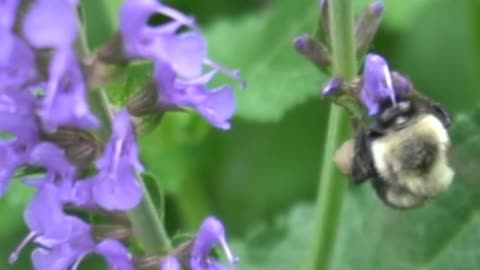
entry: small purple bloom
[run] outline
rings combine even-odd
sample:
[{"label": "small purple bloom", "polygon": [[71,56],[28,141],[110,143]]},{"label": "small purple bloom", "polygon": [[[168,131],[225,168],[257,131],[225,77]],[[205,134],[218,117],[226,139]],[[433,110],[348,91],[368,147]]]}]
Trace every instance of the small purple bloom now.
[{"label": "small purple bloom", "polygon": [[93,196],[98,204],[105,209],[110,210],[127,210],[136,206],[140,201],[142,197],[142,187],[137,178],[137,173],[143,172],[143,167],[138,158],[138,148],[136,144],[134,130],[127,112],[124,110],[117,113],[113,122],[113,132],[111,137],[105,148],[103,155],[97,162],[97,167],[99,172],[94,178]]},{"label": "small purple bloom", "polygon": [[235,98],[232,88],[228,86],[222,86],[209,91],[205,86],[215,74],[216,70],[209,72],[198,78],[187,81],[177,79],[174,71],[168,64],[161,62],[156,62],[154,74],[154,77],[158,93],[158,102],[166,107],[190,107],[195,109],[208,121],[217,128],[226,129],[230,129],[230,123],[228,122],[233,115],[236,107]]},{"label": "small purple bloom", "polygon": [[76,8],[73,2],[64,0],[36,0],[27,13],[23,23],[23,31],[25,36],[32,46],[39,48],[69,48],[75,40],[77,33]]},{"label": "small purple bloom", "polygon": [[32,254],[32,262],[36,270],[48,270],[52,269],[57,270],[61,270],[66,269],[73,265],[78,265],[81,261],[95,246],[95,244],[92,239],[90,226],[77,217],[67,215],[64,221],[64,226],[72,229],[64,241],[51,243],[50,239],[42,238],[35,239],[35,242],[42,246],[35,249]]},{"label": "small purple bloom", "polygon": [[[198,230],[197,235],[194,241],[190,256],[190,266],[192,270],[212,270],[229,269],[231,270],[236,269],[234,265],[238,262],[238,258],[234,257],[227,243],[223,224],[216,218],[211,216],[205,219]],[[211,250],[215,245],[220,245],[223,249],[229,262],[230,266],[227,267],[221,264],[209,256]]]},{"label": "small purple bloom", "polygon": [[169,256],[169,257],[164,258],[161,262],[160,266],[158,270],[182,270],[181,265],[177,258],[173,256]]},{"label": "small purple bloom", "polygon": [[360,93],[360,97],[365,106],[368,110],[369,115],[377,114],[379,110],[379,103],[388,98],[393,104],[396,102],[395,95],[395,91],[393,87],[390,71],[387,63],[384,58],[376,54],[368,54],[366,57],[363,73],[363,86]]},{"label": "small purple bloom", "polygon": [[[121,8],[120,15],[120,32],[122,36],[124,49],[128,57],[133,58],[147,58],[156,61],[161,61],[169,63],[177,73],[183,76],[191,78],[201,74],[203,62],[207,54],[206,42],[202,36],[197,32],[177,33],[182,26],[186,26],[192,29],[196,28],[194,20],[178,11],[160,3],[155,0],[125,0]],[[173,20],[160,26],[152,26],[148,25],[149,18],[156,13],[164,15]]]},{"label": "small purple bloom", "polygon": [[57,50],[51,61],[49,68],[49,80],[47,84],[46,94],[42,102],[42,107],[39,113],[42,118],[44,127],[49,132],[55,132],[59,126],[71,126],[86,129],[91,129],[99,127],[99,120],[90,112],[86,97],[86,88],[79,62],[71,49],[67,48],[62,50]]}]

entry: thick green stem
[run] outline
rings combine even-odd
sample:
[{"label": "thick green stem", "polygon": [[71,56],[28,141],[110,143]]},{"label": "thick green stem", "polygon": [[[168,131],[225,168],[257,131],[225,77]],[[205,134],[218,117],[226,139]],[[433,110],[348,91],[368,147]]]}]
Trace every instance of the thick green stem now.
[{"label": "thick green stem", "polygon": [[[135,238],[142,247],[145,253],[149,255],[159,254],[163,254],[167,252],[172,248],[171,243],[159,214],[149,193],[145,186],[141,177],[137,176],[138,180],[142,183],[144,194],[141,203],[135,208],[126,213],[131,223]],[[109,0],[86,0],[82,2],[83,19],[93,19],[92,14],[103,19],[103,31],[102,35],[109,36],[113,35],[114,29],[114,25],[113,18],[109,9]],[[112,114],[109,101],[104,89],[96,89],[97,93],[93,95],[93,102],[91,104],[95,111],[100,114],[103,128],[101,134],[104,136],[110,132],[112,119]],[[88,55],[87,40],[87,31],[80,31],[80,47],[84,54]],[[98,35],[98,28],[95,34]]]},{"label": "thick green stem", "polygon": [[[337,106],[332,104],[330,110],[327,129],[327,133],[321,166],[315,216],[313,242],[311,248],[311,256],[307,262],[305,270],[325,270],[330,268],[335,247],[336,238],[338,231],[340,218],[347,182],[334,167],[333,158],[335,152],[348,133],[346,113]],[[353,9],[351,0],[329,0],[329,20],[333,67],[334,75],[339,75],[349,82],[355,79],[357,71],[357,65],[355,55],[354,22]]]}]

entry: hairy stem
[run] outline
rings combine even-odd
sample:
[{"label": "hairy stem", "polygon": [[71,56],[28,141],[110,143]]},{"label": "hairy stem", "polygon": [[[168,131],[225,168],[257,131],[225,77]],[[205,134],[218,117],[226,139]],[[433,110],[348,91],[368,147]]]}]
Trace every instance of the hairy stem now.
[{"label": "hairy stem", "polygon": [[[137,175],[137,178],[142,184],[144,192],[143,198],[140,204],[135,208],[126,213],[131,223],[135,238],[141,245],[145,253],[149,255],[168,253],[172,246],[159,214],[149,193],[145,186],[141,177]],[[107,37],[113,35],[114,29],[114,25],[113,18],[109,9],[109,0],[86,0],[82,2],[83,18],[89,18],[89,10],[104,19],[103,32],[101,34]],[[97,89],[91,104],[96,112],[101,114],[102,125],[104,132],[100,133],[110,133],[112,115],[110,103],[104,89]],[[87,32],[84,28],[80,33],[80,43],[81,51],[88,55],[87,40]],[[88,25],[84,21],[83,26]]]},{"label": "hairy stem", "polygon": [[[311,248],[311,256],[307,262],[306,266],[306,270],[325,270],[330,268],[335,247],[335,243],[339,225],[340,218],[347,182],[334,167],[333,160],[334,153],[342,141],[348,134],[346,113],[337,106],[332,104],[330,109],[327,129],[327,133],[320,171],[319,184],[315,213],[315,217],[313,241]],[[328,10],[331,44],[332,49],[333,75],[339,75],[349,82],[353,81],[356,77],[357,67],[355,55],[354,23],[353,8],[350,0],[329,0],[329,10]]]}]

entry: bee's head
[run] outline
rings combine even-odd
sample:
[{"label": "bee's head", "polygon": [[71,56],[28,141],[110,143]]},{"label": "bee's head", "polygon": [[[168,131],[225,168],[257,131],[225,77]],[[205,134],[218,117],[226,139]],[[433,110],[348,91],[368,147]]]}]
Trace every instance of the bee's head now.
[{"label": "bee's head", "polygon": [[425,98],[416,98],[401,96],[397,96],[394,104],[390,99],[386,99],[380,103],[380,112],[373,117],[373,121],[370,127],[370,136],[376,137],[400,130],[406,127],[421,116],[427,115],[431,114],[438,118],[446,128],[449,126],[451,121],[449,115],[441,105]]}]

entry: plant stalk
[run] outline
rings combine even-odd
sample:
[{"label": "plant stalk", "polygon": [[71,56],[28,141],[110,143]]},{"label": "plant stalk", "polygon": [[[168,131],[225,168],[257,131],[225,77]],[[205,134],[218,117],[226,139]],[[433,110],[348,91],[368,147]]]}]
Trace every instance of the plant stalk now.
[{"label": "plant stalk", "polygon": [[[319,184],[316,203],[313,242],[311,248],[311,255],[307,260],[305,270],[326,270],[331,268],[332,260],[334,254],[336,239],[340,222],[340,217],[347,185],[347,181],[340,174],[338,170],[334,168],[333,159],[335,152],[343,141],[347,138],[349,133],[347,125],[348,121],[346,113],[341,108],[333,103],[330,108],[325,145],[320,168]],[[333,71],[334,75],[338,75],[345,79],[347,82],[351,82],[355,79],[357,71],[355,38],[354,37],[354,16],[352,2],[351,0],[330,0],[328,4],[329,30],[331,41]]]}]

